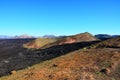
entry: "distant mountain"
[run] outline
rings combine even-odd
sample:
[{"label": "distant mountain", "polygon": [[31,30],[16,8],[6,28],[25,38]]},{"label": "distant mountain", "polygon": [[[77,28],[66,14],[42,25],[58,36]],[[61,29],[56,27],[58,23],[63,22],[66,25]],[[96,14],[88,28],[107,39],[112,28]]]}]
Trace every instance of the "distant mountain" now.
[{"label": "distant mountain", "polygon": [[112,35],[113,38],[118,37],[120,36],[120,35]]},{"label": "distant mountain", "polygon": [[50,35],[44,35],[43,38],[56,38],[58,36]]},{"label": "distant mountain", "polygon": [[39,38],[33,41],[23,45],[25,48],[36,48],[36,49],[40,48],[44,48],[53,46],[58,45],[68,44],[80,42],[94,41],[98,39],[96,38],[92,35],[90,33],[84,32],[86,33],[82,33],[70,36],[59,37],[55,38]]},{"label": "distant mountain", "polygon": [[112,38],[111,38],[103,41],[92,46],[94,48],[120,48],[120,36]]},{"label": "distant mountain", "polygon": [[116,37],[120,36],[120,35],[115,35],[103,34],[98,34],[94,36],[99,39],[104,40]]},{"label": "distant mountain", "polygon": [[35,37],[25,34],[18,36],[14,36],[14,38],[33,38]]},{"label": "distant mountain", "polygon": [[0,35],[0,39],[9,39],[14,37],[12,36],[4,35]]},{"label": "distant mountain", "polygon": [[104,40],[102,39],[108,39],[112,37],[111,35],[105,34],[99,34],[95,35],[96,38]]}]

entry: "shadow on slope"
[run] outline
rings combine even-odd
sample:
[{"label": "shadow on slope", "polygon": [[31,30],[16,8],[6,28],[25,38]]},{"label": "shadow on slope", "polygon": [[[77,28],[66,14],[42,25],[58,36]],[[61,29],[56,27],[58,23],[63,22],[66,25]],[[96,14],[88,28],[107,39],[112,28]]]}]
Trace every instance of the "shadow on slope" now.
[{"label": "shadow on slope", "polygon": [[92,41],[90,42],[83,42],[68,44],[54,46],[46,49],[33,50],[29,49],[24,49],[26,50],[22,49],[22,50],[17,52],[17,54],[10,57],[8,56],[9,57],[3,60],[5,61],[0,61],[0,76],[8,75],[12,72],[11,71],[15,70],[19,70],[25,68],[26,68],[33,65],[43,61],[48,60],[53,58],[58,57],[60,56],[76,50],[86,47],[99,42],[100,41]]},{"label": "shadow on slope", "polygon": [[35,40],[35,38],[30,38],[32,39],[0,39],[0,62],[5,59],[9,57],[13,57],[11,56],[16,55],[16,53],[20,52],[18,51],[22,51],[26,50],[22,48],[22,45],[28,42]]}]

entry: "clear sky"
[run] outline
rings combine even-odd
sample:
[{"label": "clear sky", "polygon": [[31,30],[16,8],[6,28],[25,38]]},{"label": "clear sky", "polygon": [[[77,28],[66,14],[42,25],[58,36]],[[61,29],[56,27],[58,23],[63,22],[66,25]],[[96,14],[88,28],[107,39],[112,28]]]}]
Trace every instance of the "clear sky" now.
[{"label": "clear sky", "polygon": [[105,33],[106,34],[120,34],[120,0],[0,0],[0,35],[17,35],[24,34],[24,33],[36,36],[41,36],[46,34],[63,35],[70,35],[85,32],[89,32],[93,34]]}]

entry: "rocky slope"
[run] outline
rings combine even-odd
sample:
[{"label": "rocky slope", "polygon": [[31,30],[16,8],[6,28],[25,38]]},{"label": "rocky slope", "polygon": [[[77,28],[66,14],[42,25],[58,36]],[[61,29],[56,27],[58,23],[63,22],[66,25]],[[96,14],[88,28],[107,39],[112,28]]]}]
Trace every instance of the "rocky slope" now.
[{"label": "rocky slope", "polygon": [[12,71],[10,76],[8,76],[0,78],[0,80],[120,80],[120,50],[118,49],[105,48],[103,49],[93,49],[81,50],[81,49],[68,54],[57,58],[40,63],[31,67],[29,67],[23,70],[19,71]]},{"label": "rocky slope", "polygon": [[91,47],[96,48],[120,48],[120,37],[114,37],[116,38],[112,38],[101,42],[97,44],[91,46]]},{"label": "rocky slope", "polygon": [[8,51],[3,53],[5,54],[1,55],[0,53],[0,56],[4,56],[0,58],[1,59],[0,62],[0,76],[9,75],[12,70],[18,70],[23,69],[29,66],[31,66],[35,64],[39,63],[43,61],[48,60],[53,58],[58,57],[62,55],[67,54],[70,52],[77,50],[86,46],[91,46],[89,45],[94,44],[98,42],[78,42],[80,43],[75,43],[69,44],[59,45],[44,49],[39,49],[35,50],[31,49],[25,49],[21,47],[17,47],[17,46],[14,47],[9,50],[5,49]]}]

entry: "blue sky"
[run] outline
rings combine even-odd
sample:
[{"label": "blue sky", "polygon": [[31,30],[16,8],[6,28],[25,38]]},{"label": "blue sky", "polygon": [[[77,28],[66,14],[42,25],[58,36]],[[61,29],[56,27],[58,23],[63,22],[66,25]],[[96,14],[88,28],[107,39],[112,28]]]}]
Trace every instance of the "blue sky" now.
[{"label": "blue sky", "polygon": [[85,32],[89,32],[93,34],[97,34],[101,33],[108,34],[120,34],[120,0],[0,0],[0,35],[13,35],[28,34],[36,36],[41,36],[46,34],[63,35],[70,35]]}]

